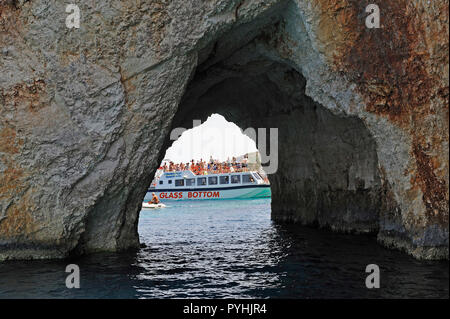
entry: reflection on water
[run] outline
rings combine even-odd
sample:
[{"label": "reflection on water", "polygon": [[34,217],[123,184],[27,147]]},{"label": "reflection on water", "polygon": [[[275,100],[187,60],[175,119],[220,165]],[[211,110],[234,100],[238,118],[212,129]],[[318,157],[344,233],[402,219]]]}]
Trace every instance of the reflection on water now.
[{"label": "reflection on water", "polygon": [[[52,261],[6,262],[0,265],[0,297],[53,298],[79,297],[84,298],[217,298],[227,297],[244,298],[426,298],[432,297],[448,298],[449,262],[430,262],[418,261],[400,252],[384,249],[371,237],[336,234],[294,225],[280,225],[270,221],[270,199],[246,201],[199,201],[170,203],[166,209],[141,211],[139,233],[144,247],[137,252],[124,254],[99,254],[68,261]],[[65,284],[65,266],[70,263],[79,264],[81,272],[81,289],[66,289]],[[379,265],[381,273],[381,288],[368,290],[365,286],[365,266],[372,263]]]}]

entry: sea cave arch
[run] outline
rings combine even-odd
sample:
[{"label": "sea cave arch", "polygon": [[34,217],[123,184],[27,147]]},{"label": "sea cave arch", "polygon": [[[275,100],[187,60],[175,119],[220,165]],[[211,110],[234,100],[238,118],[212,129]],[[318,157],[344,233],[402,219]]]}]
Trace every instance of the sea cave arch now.
[{"label": "sea cave arch", "polygon": [[[205,120],[210,113],[219,113],[242,128],[278,128],[278,170],[269,177],[272,185],[272,218],[351,232],[377,233],[378,240],[389,246],[400,248],[419,258],[448,259],[448,79],[445,72],[449,56],[431,48],[441,42],[448,47],[448,29],[433,38],[426,38],[435,33],[409,31],[424,24],[420,19],[431,12],[437,15],[428,24],[439,24],[446,11],[417,2],[380,2],[383,11],[392,13],[383,30],[368,30],[364,23],[365,2],[351,1],[343,8],[319,1],[287,0],[221,0],[209,1],[123,2],[111,8],[99,2],[79,1],[85,18],[78,32],[58,27],[64,7],[56,1],[50,10],[44,0],[0,4],[1,37],[7,45],[2,52],[1,73],[8,75],[0,84],[0,118],[2,142],[0,146],[0,259],[64,258],[69,255],[101,251],[117,251],[140,247],[137,226],[142,200],[170,142],[170,130],[179,127],[191,128],[193,119]],[[434,55],[425,57],[423,43],[429,44]]]},{"label": "sea cave arch", "polygon": [[[220,114],[243,129],[254,128],[278,128],[278,170],[269,176],[272,193],[271,216],[273,220],[299,223],[327,228],[338,231],[358,233],[377,233],[380,225],[380,214],[385,205],[378,167],[376,144],[369,131],[361,119],[342,110],[330,109],[315,101],[306,94],[308,83],[302,72],[302,65],[288,57],[287,51],[297,43],[288,36],[289,21],[300,17],[288,17],[293,12],[289,1],[282,1],[247,22],[243,22],[207,41],[200,41],[198,50],[189,56],[195,61],[179,99],[173,98],[176,105],[173,116],[169,111],[156,115],[149,106],[129,92],[126,98],[130,100],[136,98],[136,104],[144,103],[144,120],[150,114],[159,120],[163,143],[155,142],[155,128],[147,128],[151,133],[143,139],[156,147],[146,149],[150,154],[137,156],[145,166],[132,174],[137,178],[122,191],[116,183],[96,200],[83,222],[81,236],[69,254],[74,255],[107,250],[125,250],[139,245],[138,223],[140,207],[157,167],[171,143],[170,132],[178,127],[191,128],[194,119],[204,121],[212,113]],[[306,59],[308,63],[318,57],[312,48],[308,33],[303,29],[297,40],[302,41],[309,55]],[[136,80],[126,75],[122,82],[125,88],[133,86]],[[320,96],[325,100],[331,97],[324,91]],[[302,19],[294,24],[304,28]],[[268,145],[268,152],[274,152],[273,146]],[[314,92],[314,84],[309,86],[309,91]],[[142,83],[150,80],[138,77]],[[140,132],[145,128],[137,127]],[[140,123],[146,127],[148,123]]]},{"label": "sea cave arch", "polygon": [[[78,253],[101,250],[103,243],[114,243],[119,250],[138,245],[137,227],[140,204],[145,195],[156,168],[163,158],[166,150],[171,144],[170,133],[177,128],[191,128],[194,119],[204,121],[211,113],[218,113],[241,128],[265,128],[268,134],[271,128],[278,128],[278,146],[268,145],[268,153],[278,152],[278,168],[275,173],[269,175],[272,193],[272,219],[285,222],[294,222],[327,228],[338,231],[358,233],[377,233],[380,225],[380,213],[384,206],[382,182],[379,175],[376,144],[369,131],[361,119],[341,112],[333,112],[306,95],[307,80],[294,62],[284,57],[277,41],[286,28],[281,14],[283,7],[277,7],[250,22],[243,24],[204,44],[196,55],[196,62],[176,107],[176,111],[164,133],[164,142],[159,145],[156,160],[144,169],[121,210],[117,210],[117,200],[104,195],[89,214],[86,223],[87,228],[73,252]],[[113,229],[118,220],[122,222],[119,231]]]}]

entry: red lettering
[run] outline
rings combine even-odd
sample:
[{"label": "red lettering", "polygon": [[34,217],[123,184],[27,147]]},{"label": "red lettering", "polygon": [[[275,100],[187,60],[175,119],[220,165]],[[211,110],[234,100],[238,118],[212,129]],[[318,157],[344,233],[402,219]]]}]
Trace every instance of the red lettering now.
[{"label": "red lettering", "polygon": [[188,198],[191,198],[192,196],[192,192],[188,192]]},{"label": "red lettering", "polygon": [[219,198],[220,196],[219,197],[219,192],[214,192],[213,195],[213,197],[215,197]]},{"label": "red lettering", "polygon": [[183,198],[183,194],[184,193],[180,192],[179,191],[178,196],[180,199]]},{"label": "red lettering", "polygon": [[212,196],[212,192],[207,192],[207,197],[211,197]]}]

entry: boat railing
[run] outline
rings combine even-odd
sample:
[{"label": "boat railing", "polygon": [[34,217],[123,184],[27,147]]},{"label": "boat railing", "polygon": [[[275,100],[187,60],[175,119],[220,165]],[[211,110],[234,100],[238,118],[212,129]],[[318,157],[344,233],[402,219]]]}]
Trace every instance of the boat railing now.
[{"label": "boat railing", "polygon": [[232,171],[230,170],[226,171],[210,170],[194,170],[196,171],[190,170],[168,170],[162,172],[164,173],[171,173],[188,171],[192,172],[195,176],[210,175],[229,174],[238,173],[253,172],[247,168],[240,168],[242,169],[237,169]]}]

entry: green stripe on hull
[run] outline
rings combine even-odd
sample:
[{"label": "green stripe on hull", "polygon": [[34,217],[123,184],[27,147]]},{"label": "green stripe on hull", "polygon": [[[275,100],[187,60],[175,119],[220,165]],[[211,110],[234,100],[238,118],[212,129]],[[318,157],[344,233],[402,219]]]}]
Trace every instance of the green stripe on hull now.
[{"label": "green stripe on hull", "polygon": [[234,198],[243,199],[256,198],[260,198],[271,197],[271,191],[270,187],[266,187],[268,188],[256,189],[253,191],[240,196]]}]

